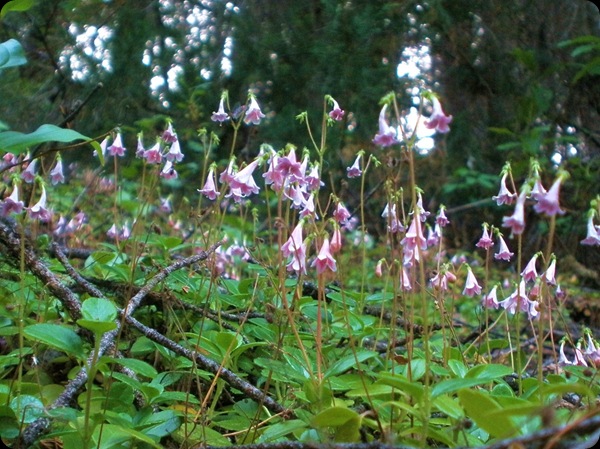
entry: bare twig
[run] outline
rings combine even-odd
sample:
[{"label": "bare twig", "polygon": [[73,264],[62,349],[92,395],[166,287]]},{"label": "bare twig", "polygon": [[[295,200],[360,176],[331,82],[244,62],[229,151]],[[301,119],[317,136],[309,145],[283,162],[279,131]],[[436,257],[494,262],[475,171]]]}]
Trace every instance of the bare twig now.
[{"label": "bare twig", "polygon": [[[55,297],[59,299],[67,311],[71,319],[75,321],[81,317],[81,305],[79,299],[48,267],[35,253],[31,247],[26,243],[24,246],[23,254],[25,265],[30,272],[44,283],[48,289]],[[22,236],[17,232],[14,225],[7,220],[2,219],[0,222],[0,243],[4,244],[8,251],[9,258],[18,268],[21,258],[21,240]]]},{"label": "bare twig", "polygon": [[[78,297],[58,279],[56,275],[45,265],[28,245],[22,245],[21,238],[15,229],[15,225],[7,220],[0,220],[0,241],[7,249],[9,259],[18,266],[23,255],[27,269],[46,284],[50,290],[65,306],[69,311],[71,317],[74,321],[81,317],[81,304]],[[98,354],[90,354],[87,363],[67,385],[62,393],[48,408],[53,409],[69,405],[88,379],[87,366],[91,366],[92,361],[115,348],[115,341],[120,329],[120,323],[117,321],[117,328],[104,334],[101,341]],[[206,251],[188,258],[179,260],[165,268],[156,275],[130,300],[126,310],[121,312],[125,317],[134,312],[148,292],[171,273],[179,269],[206,259],[222,242],[218,242]],[[41,434],[47,430],[51,422],[48,418],[40,418],[33,422],[22,432],[16,447],[28,447],[34,443]],[[98,297],[104,297],[101,291],[81,277],[70,264],[65,256],[57,245],[53,245],[53,250],[71,277],[91,294]]]},{"label": "bare twig", "polygon": [[282,413],[288,416],[293,416],[293,411],[286,408],[270,397],[253,385],[245,381],[231,371],[225,368],[220,364],[194,351],[187,349],[166,337],[155,330],[144,325],[131,316],[127,316],[125,319],[127,323],[134,327],[151,340],[169,349],[182,356],[195,361],[202,368],[214,374],[219,376],[234,388],[238,389],[250,398],[261,404],[274,413]]},{"label": "bare twig", "polygon": [[61,263],[65,269],[68,275],[78,284],[83,287],[86,292],[95,297],[104,297],[103,293],[95,286],[82,277],[74,268],[70,263],[59,245],[55,241],[52,244],[52,250],[57,258]]}]

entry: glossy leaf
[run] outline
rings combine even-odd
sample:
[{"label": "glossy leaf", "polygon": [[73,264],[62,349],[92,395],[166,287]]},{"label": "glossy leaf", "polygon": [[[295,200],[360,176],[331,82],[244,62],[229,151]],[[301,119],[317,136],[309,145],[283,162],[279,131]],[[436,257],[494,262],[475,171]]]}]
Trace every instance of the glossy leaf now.
[{"label": "glossy leaf", "polygon": [[501,406],[487,394],[477,390],[467,389],[463,389],[458,392],[459,399],[466,412],[466,416],[472,420],[482,429],[494,437],[508,437],[517,433],[517,429],[509,416],[496,412],[501,411]]},{"label": "glossy leaf", "polygon": [[0,12],[0,18],[4,18],[5,15],[11,11],[16,12],[23,12],[28,10],[35,4],[35,0],[11,0],[6,3],[2,8]]},{"label": "glossy leaf", "polygon": [[358,367],[358,364],[365,361],[378,356],[379,354],[374,351],[362,350],[357,353],[356,356],[352,353],[351,353],[335,362],[325,373],[325,378],[341,374],[350,369],[354,367]]},{"label": "glossy leaf", "polygon": [[71,329],[67,327],[49,323],[40,323],[27,326],[24,330],[24,334],[29,338],[40,342],[60,350],[64,352],[81,358],[85,358],[82,339]]},{"label": "glossy leaf", "polygon": [[337,442],[354,442],[359,441],[360,437],[359,431],[361,423],[361,418],[359,414],[353,410],[343,407],[336,406],[324,410],[311,419],[311,424],[317,428],[335,428],[334,440]]},{"label": "glossy leaf", "polygon": [[464,378],[458,378],[445,380],[440,382],[433,386],[432,391],[432,398],[442,394],[455,392],[463,388],[468,388],[502,379],[502,377],[512,373],[512,369],[502,365],[478,365],[470,370],[468,371]]},{"label": "glossy leaf", "polygon": [[37,397],[29,395],[19,395],[12,399],[10,403],[11,408],[20,422],[27,424],[31,423],[44,414],[44,405]]},{"label": "glossy leaf", "polygon": [[82,318],[77,321],[79,325],[94,332],[94,333],[99,334],[113,330],[118,326],[115,320],[117,316],[117,310],[113,303],[106,299],[102,298],[90,298],[82,303]]},{"label": "glossy leaf", "polygon": [[101,154],[100,146],[87,137],[74,130],[70,129],[61,128],[57,126],[49,124],[45,124],[40,126],[37,130],[31,133],[27,134],[15,131],[5,131],[0,133],[0,150],[12,153],[16,155],[23,153],[30,149],[34,146],[42,143],[53,142],[58,142],[65,143],[80,140],[88,141]]},{"label": "glossy leaf", "polygon": [[[0,43],[0,70],[6,68],[18,66],[26,64],[27,61],[22,47],[20,43],[14,39],[11,39],[5,42]],[[2,11],[4,12],[4,8],[9,5],[5,5]]]}]

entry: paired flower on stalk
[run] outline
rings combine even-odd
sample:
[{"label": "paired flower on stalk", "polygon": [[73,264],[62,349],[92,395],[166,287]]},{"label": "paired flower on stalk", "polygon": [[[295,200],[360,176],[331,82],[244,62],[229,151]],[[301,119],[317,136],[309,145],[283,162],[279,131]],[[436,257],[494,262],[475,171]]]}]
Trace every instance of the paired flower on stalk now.
[{"label": "paired flower on stalk", "polygon": [[[432,102],[432,112],[429,118],[425,123],[426,128],[435,130],[439,133],[447,133],[451,130],[448,125],[452,122],[452,115],[445,114],[439,100],[435,94],[428,92],[422,96]],[[383,148],[399,143],[397,137],[398,131],[387,123],[389,122],[386,119],[387,103],[383,105],[380,112],[378,124],[380,129],[373,139],[373,143]]]},{"label": "paired flower on stalk", "polygon": [[[265,116],[262,112],[260,107],[254,95],[250,91],[248,94],[248,101],[247,106],[243,109],[244,113],[243,120],[246,124],[251,124],[258,125]],[[211,115],[211,120],[215,122],[222,123],[230,119],[230,114],[227,113],[225,109],[225,104],[228,98],[228,94],[225,90],[221,96],[219,103],[218,110]],[[235,113],[233,118],[236,118]]]}]

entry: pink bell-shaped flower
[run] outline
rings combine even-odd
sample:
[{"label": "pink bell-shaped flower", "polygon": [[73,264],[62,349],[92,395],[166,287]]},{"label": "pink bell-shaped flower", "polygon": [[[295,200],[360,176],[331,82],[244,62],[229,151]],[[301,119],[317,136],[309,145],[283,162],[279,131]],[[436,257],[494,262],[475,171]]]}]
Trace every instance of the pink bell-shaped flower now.
[{"label": "pink bell-shaped flower", "polygon": [[336,262],[330,250],[330,243],[328,238],[325,238],[322,245],[318,255],[311,265],[312,266],[316,266],[318,274],[321,274],[327,270],[329,270],[333,272],[337,271]]},{"label": "pink bell-shaped flower", "polygon": [[373,143],[379,146],[383,147],[387,147],[398,143],[396,136],[396,131],[393,127],[389,126],[387,122],[386,117],[387,103],[382,108],[380,112],[379,119],[379,132],[374,136]]},{"label": "pink bell-shaped flower", "polygon": [[429,119],[425,124],[426,128],[433,129],[440,133],[446,133],[450,131],[449,125],[452,121],[453,116],[445,114],[439,101],[436,97],[432,97],[433,110],[431,115]]}]

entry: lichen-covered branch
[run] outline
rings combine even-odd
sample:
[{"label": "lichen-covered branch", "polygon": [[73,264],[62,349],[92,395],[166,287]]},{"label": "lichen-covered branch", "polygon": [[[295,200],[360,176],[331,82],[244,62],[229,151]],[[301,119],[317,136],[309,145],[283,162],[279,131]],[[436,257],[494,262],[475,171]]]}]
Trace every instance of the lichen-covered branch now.
[{"label": "lichen-covered branch", "polygon": [[187,349],[153,329],[144,325],[131,316],[126,316],[125,321],[153,341],[171,350],[180,355],[196,362],[202,368],[220,377],[232,387],[238,389],[250,398],[261,404],[274,413],[282,413],[288,416],[293,415],[293,411],[287,409],[255,386],[245,381],[238,376],[215,361],[204,356],[194,351]]},{"label": "lichen-covered branch", "polygon": [[22,237],[8,220],[0,219],[0,242],[7,248],[9,259],[18,268],[22,255],[24,259],[25,267],[35,276],[40,279],[52,294],[59,299],[67,311],[71,319],[75,321],[81,317],[81,305],[79,299],[48,267],[36,254],[28,244],[23,245],[23,252],[21,239]]}]

